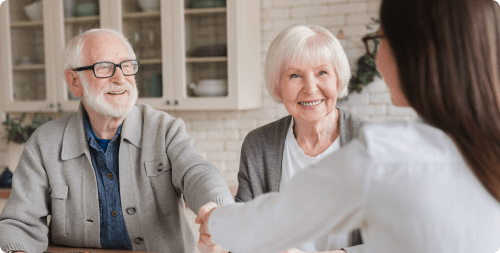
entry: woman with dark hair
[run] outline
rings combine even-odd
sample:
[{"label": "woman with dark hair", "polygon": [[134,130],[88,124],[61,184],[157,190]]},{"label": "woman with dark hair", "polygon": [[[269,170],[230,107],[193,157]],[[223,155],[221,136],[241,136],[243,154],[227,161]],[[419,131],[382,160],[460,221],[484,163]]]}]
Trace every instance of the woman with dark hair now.
[{"label": "woman with dark hair", "polygon": [[262,195],[247,203],[215,208],[215,204],[208,204],[200,209],[197,219],[201,224],[202,240],[212,240],[227,249],[236,252],[276,252],[315,238],[327,232],[342,233],[357,227],[361,229],[366,252],[429,252],[452,253],[478,252],[492,253],[500,251],[500,74],[500,7],[492,0],[383,0],[380,14],[381,28],[377,33],[364,37],[365,43],[380,38],[380,45],[376,59],[377,66],[389,88],[393,103],[397,106],[412,106],[421,117],[420,121],[368,125],[361,129],[359,137],[343,148],[295,175],[282,192]]}]

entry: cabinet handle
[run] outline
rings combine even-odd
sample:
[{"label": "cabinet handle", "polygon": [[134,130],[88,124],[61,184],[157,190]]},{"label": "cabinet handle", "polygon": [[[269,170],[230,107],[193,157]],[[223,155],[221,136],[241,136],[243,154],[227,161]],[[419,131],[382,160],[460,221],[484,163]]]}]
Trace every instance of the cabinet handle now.
[{"label": "cabinet handle", "polygon": [[54,106],[53,102],[52,104],[51,102],[49,105],[50,108],[53,108]]},{"label": "cabinet handle", "polygon": [[176,105],[180,104],[179,103],[178,100],[175,100],[174,103]]},{"label": "cabinet handle", "polygon": [[170,101],[168,99],[166,102],[167,105],[170,105]]},{"label": "cabinet handle", "polygon": [[57,105],[59,109],[60,108],[62,107],[62,106],[60,102],[59,101]]}]

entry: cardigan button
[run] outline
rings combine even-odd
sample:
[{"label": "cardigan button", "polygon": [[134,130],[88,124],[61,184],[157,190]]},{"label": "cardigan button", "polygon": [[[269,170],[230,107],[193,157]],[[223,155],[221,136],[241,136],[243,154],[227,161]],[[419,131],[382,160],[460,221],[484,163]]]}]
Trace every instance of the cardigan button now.
[{"label": "cardigan button", "polygon": [[117,212],[116,211],[112,211],[111,214],[114,218],[115,217],[117,216]]},{"label": "cardigan button", "polygon": [[114,174],[110,173],[107,175],[108,179],[113,179],[113,175]]},{"label": "cardigan button", "polygon": [[142,244],[144,240],[142,238],[138,237],[134,240],[136,244]]},{"label": "cardigan button", "polygon": [[164,170],[164,167],[162,163],[160,163],[157,168],[158,171],[160,172]]},{"label": "cardigan button", "polygon": [[135,212],[136,211],[135,208],[127,208],[127,212],[129,215],[133,215]]}]

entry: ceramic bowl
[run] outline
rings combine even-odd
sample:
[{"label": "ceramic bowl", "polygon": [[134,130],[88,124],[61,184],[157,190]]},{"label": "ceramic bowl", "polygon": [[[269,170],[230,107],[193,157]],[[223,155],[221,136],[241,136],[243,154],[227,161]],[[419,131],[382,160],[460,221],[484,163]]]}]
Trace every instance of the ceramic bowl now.
[{"label": "ceramic bowl", "polygon": [[158,0],[138,0],[138,3],[142,11],[146,12],[157,11],[160,9],[160,1]]},{"label": "ceramic bowl", "polygon": [[42,1],[40,0],[24,7],[24,10],[26,14],[30,20],[41,20],[43,17],[43,10]]},{"label": "ceramic bowl", "polygon": [[202,80],[199,80],[199,84],[190,83],[189,87],[193,92],[195,96],[207,96],[211,97],[218,96],[226,96],[227,94],[227,81],[223,79],[206,79]]}]

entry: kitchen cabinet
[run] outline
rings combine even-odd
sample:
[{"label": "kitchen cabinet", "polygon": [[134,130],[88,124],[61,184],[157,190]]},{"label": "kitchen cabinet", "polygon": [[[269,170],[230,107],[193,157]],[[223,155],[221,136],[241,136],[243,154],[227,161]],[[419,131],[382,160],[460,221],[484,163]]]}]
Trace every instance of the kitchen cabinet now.
[{"label": "kitchen cabinet", "polygon": [[157,8],[144,11],[139,4],[139,0],[98,0],[99,14],[87,16],[72,17],[68,15],[69,4],[78,0],[43,0],[43,20],[31,21],[22,10],[31,0],[8,0],[0,6],[0,25],[1,33],[6,35],[0,38],[2,59],[3,106],[6,112],[35,111],[76,111],[80,100],[72,96],[65,83],[61,60],[64,44],[73,36],[89,29],[97,27],[112,28],[123,32],[131,43],[141,65],[136,81],[139,92],[139,103],[146,103],[158,110],[231,110],[260,108],[261,89],[260,30],[259,0],[227,0],[224,6],[200,6],[205,8],[195,8],[194,0],[161,0]]}]

